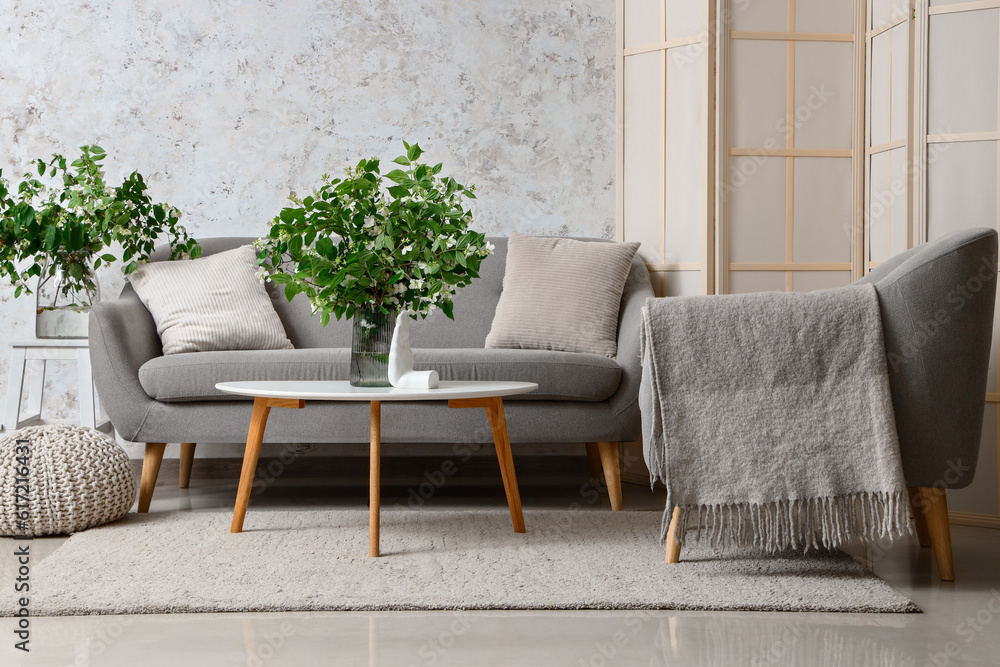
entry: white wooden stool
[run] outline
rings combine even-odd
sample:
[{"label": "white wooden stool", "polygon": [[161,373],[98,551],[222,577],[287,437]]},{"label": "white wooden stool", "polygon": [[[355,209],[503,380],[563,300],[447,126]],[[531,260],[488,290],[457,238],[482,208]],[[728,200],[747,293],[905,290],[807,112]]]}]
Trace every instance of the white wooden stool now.
[{"label": "white wooden stool", "polygon": [[[87,339],[39,339],[32,340],[13,341],[6,399],[6,408],[1,429],[11,431],[25,426],[49,423],[73,423],[73,420],[41,420],[42,397],[44,389],[45,368],[48,361],[57,360],[75,361],[77,368],[80,414],[79,425],[109,432],[113,429],[101,411],[93,383]],[[21,418],[21,401],[27,361],[42,361],[41,372],[32,374],[27,398],[29,405],[28,416]]]}]

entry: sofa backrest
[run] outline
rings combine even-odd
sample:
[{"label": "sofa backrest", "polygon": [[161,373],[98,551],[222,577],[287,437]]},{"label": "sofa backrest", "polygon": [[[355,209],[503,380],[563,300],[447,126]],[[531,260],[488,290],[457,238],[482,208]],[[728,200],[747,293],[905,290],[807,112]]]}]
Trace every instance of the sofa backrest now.
[{"label": "sofa backrest", "polygon": [[[494,244],[496,250],[482,262],[480,278],[458,292],[453,299],[455,321],[450,320],[438,309],[424,320],[415,322],[411,330],[411,341],[414,348],[482,348],[490,330],[501,292],[506,264],[507,237],[488,237],[488,241]],[[299,294],[289,303],[280,285],[269,284],[268,288],[275,308],[293,345],[298,348],[351,347],[352,320],[331,320],[327,327],[322,327],[319,316],[313,318],[308,300]],[[205,256],[252,243],[254,238],[223,237],[199,239]],[[632,273],[639,272],[649,278],[645,266],[637,254],[632,266]],[[151,261],[162,261],[168,258],[166,251],[160,247],[151,257]],[[629,298],[629,286],[635,282],[630,280],[627,284],[623,302]],[[579,239],[587,241],[604,242],[598,239]]]}]

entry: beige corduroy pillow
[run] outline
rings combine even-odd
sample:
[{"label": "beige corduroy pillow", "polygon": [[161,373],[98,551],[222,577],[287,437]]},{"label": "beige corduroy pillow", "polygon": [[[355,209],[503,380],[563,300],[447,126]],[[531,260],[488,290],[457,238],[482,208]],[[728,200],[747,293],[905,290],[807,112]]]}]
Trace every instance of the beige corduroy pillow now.
[{"label": "beige corduroy pillow", "polygon": [[517,348],[585,352],[614,357],[617,351],[618,316],[624,287],[639,243],[592,242],[550,237],[534,237],[513,231],[509,239],[503,288],[492,326],[485,343],[486,348]]},{"label": "beige corduroy pillow", "polygon": [[165,355],[200,351],[286,349],[293,347],[262,283],[258,277],[257,254],[252,246],[248,245],[231,250],[192,260],[151,262],[129,276],[129,282],[154,319]]}]

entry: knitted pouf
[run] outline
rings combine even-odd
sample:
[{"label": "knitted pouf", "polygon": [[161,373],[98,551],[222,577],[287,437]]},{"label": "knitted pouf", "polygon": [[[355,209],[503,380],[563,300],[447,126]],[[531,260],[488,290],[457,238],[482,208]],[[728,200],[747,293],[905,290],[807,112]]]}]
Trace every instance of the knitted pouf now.
[{"label": "knitted pouf", "polygon": [[68,534],[116,520],[128,513],[136,496],[136,481],[127,454],[115,440],[97,430],[79,426],[58,424],[29,427],[7,434],[0,439],[0,535],[42,536]]}]

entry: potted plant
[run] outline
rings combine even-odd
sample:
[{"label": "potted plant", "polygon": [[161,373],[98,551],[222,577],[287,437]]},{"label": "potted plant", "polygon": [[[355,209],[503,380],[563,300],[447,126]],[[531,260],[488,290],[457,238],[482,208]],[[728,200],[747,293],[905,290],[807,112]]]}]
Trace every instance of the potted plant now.
[{"label": "potted plant", "polygon": [[37,173],[27,173],[15,192],[0,172],[0,275],[15,284],[15,297],[32,293],[31,284],[37,279],[36,337],[45,338],[86,338],[89,309],[99,298],[99,285],[93,271],[101,266],[122,259],[124,273],[131,273],[153,250],[157,239],[166,233],[173,257],[198,256],[200,248],[179,223],[180,211],[168,205],[152,203],[143,176],[134,172],[115,188],[106,183],[101,163],[107,153],[97,145],[81,147],[81,157],[70,163],[61,155],[33,161]]},{"label": "potted plant", "polygon": [[407,152],[393,161],[401,167],[382,175],[378,158],[362,160],[341,178],[324,177],[320,189],[305,198],[290,197],[294,205],[286,208],[271,222],[268,236],[258,240],[259,260],[271,280],[283,285],[288,300],[302,292],[325,327],[332,317],[354,319],[350,383],[357,386],[388,386],[389,346],[397,318],[407,327],[411,318],[425,317],[437,307],[453,319],[452,295],[477,277],[481,262],[493,249],[483,234],[470,229],[473,214],[463,206],[465,198],[474,198],[474,186],[466,187],[450,177],[441,176],[442,164],[431,166],[418,162],[423,152],[417,144],[404,143]]}]

